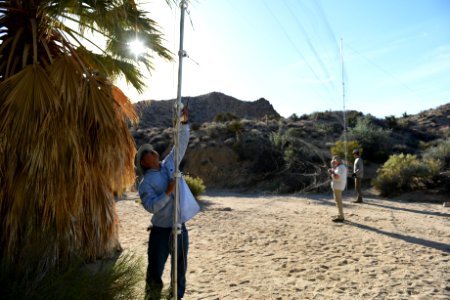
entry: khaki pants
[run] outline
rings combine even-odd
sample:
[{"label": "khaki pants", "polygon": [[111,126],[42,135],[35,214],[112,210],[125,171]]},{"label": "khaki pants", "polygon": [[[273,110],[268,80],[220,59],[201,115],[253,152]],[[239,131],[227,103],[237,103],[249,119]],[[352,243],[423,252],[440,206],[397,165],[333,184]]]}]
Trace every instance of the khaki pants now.
[{"label": "khaki pants", "polygon": [[361,191],[362,178],[360,178],[356,177],[355,180],[355,189],[357,194],[357,198],[356,201],[362,201],[362,189]]},{"label": "khaki pants", "polygon": [[339,217],[340,217],[344,218],[343,209],[342,194],[342,190],[333,190],[334,199],[336,203],[336,205],[338,209]]}]

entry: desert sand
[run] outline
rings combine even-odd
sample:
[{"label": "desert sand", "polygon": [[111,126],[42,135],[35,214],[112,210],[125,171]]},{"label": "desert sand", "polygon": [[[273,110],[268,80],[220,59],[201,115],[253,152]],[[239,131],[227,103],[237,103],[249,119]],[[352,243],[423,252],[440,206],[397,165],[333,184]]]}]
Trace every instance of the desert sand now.
[{"label": "desert sand", "polygon": [[[187,224],[190,236],[190,247],[188,257],[187,291],[184,299],[424,299],[450,299],[450,209],[441,204],[394,201],[384,199],[366,198],[364,204],[353,204],[351,195],[344,196],[345,223],[339,224],[331,222],[331,217],[338,214],[331,194],[307,196],[303,195],[280,196],[235,194],[218,192],[201,196],[202,211]],[[131,192],[116,204],[120,220],[120,240],[125,252],[132,252],[143,259],[143,268],[145,272],[148,235],[147,229],[151,215],[134,200],[139,196]],[[164,276],[166,287],[169,282],[169,261]]]}]

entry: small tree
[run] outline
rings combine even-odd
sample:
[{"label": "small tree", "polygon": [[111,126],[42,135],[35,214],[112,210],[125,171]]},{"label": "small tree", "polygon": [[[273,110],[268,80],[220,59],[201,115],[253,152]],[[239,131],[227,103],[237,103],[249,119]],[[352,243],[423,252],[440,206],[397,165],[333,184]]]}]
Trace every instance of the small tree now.
[{"label": "small tree", "polygon": [[[359,143],[355,140],[351,140],[346,143],[343,141],[336,141],[335,146],[331,147],[330,151],[332,155],[337,155],[344,159],[346,156],[348,161],[345,163],[348,165],[352,165],[354,162],[354,158],[352,153],[354,149],[358,149],[360,150],[360,154],[362,154],[362,149]],[[344,155],[346,154],[347,156]]]},{"label": "small tree", "polygon": [[386,160],[391,152],[391,142],[389,138],[391,131],[389,130],[385,130],[379,126],[374,123],[374,119],[368,116],[364,117],[358,118],[355,127],[350,129],[349,133],[350,138],[357,141],[366,151],[365,157],[370,160],[378,162],[381,162]]}]

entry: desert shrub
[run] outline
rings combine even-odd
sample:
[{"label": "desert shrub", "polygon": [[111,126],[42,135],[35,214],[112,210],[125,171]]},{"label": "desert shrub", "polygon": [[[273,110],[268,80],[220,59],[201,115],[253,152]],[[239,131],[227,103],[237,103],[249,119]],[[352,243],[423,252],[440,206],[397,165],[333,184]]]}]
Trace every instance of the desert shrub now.
[{"label": "desert shrub", "polygon": [[343,128],[343,126],[342,125],[338,123],[324,124],[317,124],[316,122],[315,127],[319,132],[323,132],[325,134],[329,134],[338,133],[342,132]]},{"label": "desert shrub", "polygon": [[321,120],[325,121],[342,120],[343,116],[341,112],[335,111],[333,111],[329,110],[331,111],[319,112],[313,112],[311,115],[311,119],[314,120],[318,121]]},{"label": "desert shrub", "polygon": [[320,151],[316,146],[302,138],[304,135],[303,129],[299,128],[290,128],[284,132],[280,129],[277,133],[271,133],[269,140],[272,147],[282,153],[284,158],[285,164],[288,168],[298,168],[304,161],[314,163],[316,162],[323,163],[324,159]]},{"label": "desert shrub", "polygon": [[353,127],[357,124],[357,120],[362,117],[364,116],[363,113],[355,111],[348,111],[346,112],[346,116],[347,126],[349,127]]},{"label": "desert shrub", "polygon": [[450,128],[446,127],[447,128],[442,128],[441,131],[443,137],[450,137]]},{"label": "desert shrub", "polygon": [[190,128],[191,130],[196,131],[200,129],[202,124],[200,123],[191,123]]},{"label": "desert shrub", "polygon": [[271,132],[269,135],[269,141],[272,146],[273,147],[279,150],[283,150],[286,144],[287,143],[286,138],[282,130],[282,127],[280,126],[277,132]]},{"label": "desert shrub", "polygon": [[127,300],[142,297],[141,292],[137,290],[136,284],[143,279],[143,274],[140,260],[131,255],[122,255],[118,260],[100,261],[90,265],[75,260],[68,264],[63,266],[55,267],[42,275],[42,268],[35,268],[30,272],[27,263],[30,261],[23,261],[18,264],[11,264],[7,262],[3,262],[0,266],[0,288],[3,299],[36,299],[59,300],[106,299],[120,299]]},{"label": "desert shrub", "polygon": [[271,151],[265,151],[265,159],[259,167],[267,171],[271,169],[277,172],[276,178],[273,178],[273,190],[282,193],[287,193],[299,191],[313,190],[320,191],[316,188],[326,179],[322,177],[323,173],[327,178],[326,173],[322,169],[325,164],[323,153],[314,145],[301,138],[305,134],[302,128],[291,128],[285,131],[280,128],[277,132],[272,132],[269,137]]},{"label": "desert shrub", "polygon": [[223,113],[219,113],[214,117],[213,121],[218,123],[222,123],[235,120],[239,120],[239,117],[234,114],[235,113],[230,112],[227,112]]},{"label": "desert shrub", "polygon": [[[356,140],[351,140],[346,143],[343,141],[336,141],[336,143],[331,147],[330,151],[333,156],[335,155],[340,156],[343,160],[346,156],[348,161],[346,162],[348,165],[352,165],[354,161],[353,152],[354,149],[359,149],[361,156],[363,150],[362,148]],[[347,156],[344,155],[347,154]]]},{"label": "desert shrub", "polygon": [[304,131],[302,128],[288,128],[285,132],[284,134],[287,140],[288,141],[292,141],[296,139],[304,137],[305,132]]},{"label": "desert shrub", "polygon": [[295,122],[300,120],[300,119],[296,113],[293,113],[288,119],[291,121]]},{"label": "desert shrub", "polygon": [[228,130],[225,124],[221,123],[210,123],[205,129],[207,135],[213,138],[220,136],[221,136],[228,133]]},{"label": "desert shrub", "polygon": [[303,129],[299,128],[290,128],[285,132],[283,140],[284,144],[284,158],[286,163],[288,167],[293,168],[297,168],[303,165],[303,162],[316,162],[323,163],[323,158],[321,153],[315,145],[306,141],[303,137],[304,133]]},{"label": "desert shrub", "polygon": [[246,132],[245,135],[241,134],[236,134],[235,137],[236,139],[232,149],[238,154],[240,161],[252,161],[256,163],[258,157],[261,153],[265,147],[267,143],[267,137],[261,134],[261,132],[257,130],[251,130],[253,131]]},{"label": "desert shrub", "polygon": [[425,150],[423,154],[423,158],[427,160],[437,160],[441,162],[441,165],[444,170],[449,170],[450,168],[450,139],[446,139],[446,140],[441,141],[436,145],[434,147],[430,147]]},{"label": "desert shrub", "polygon": [[280,151],[273,147],[263,147],[254,153],[255,157],[255,161],[252,167],[252,171],[257,174],[274,172],[281,169],[285,164],[284,160],[283,155]]},{"label": "desert shrub", "polygon": [[188,175],[185,175],[184,178],[189,188],[194,196],[195,197],[197,198],[199,196],[204,192],[206,188],[204,184],[204,182],[200,177],[196,177]]},{"label": "desert shrub", "polygon": [[234,121],[229,122],[226,126],[229,131],[235,134],[238,136],[240,135],[243,129],[243,125],[241,121],[237,120],[232,120]]},{"label": "desert shrub", "polygon": [[406,129],[412,125],[413,123],[412,121],[406,118],[403,118],[398,120],[398,126],[403,129]]},{"label": "desert shrub", "polygon": [[378,162],[382,162],[386,160],[391,153],[391,142],[389,138],[391,133],[391,130],[385,130],[379,126],[374,123],[373,119],[369,116],[366,117],[358,118],[355,127],[349,129],[349,134],[350,132],[349,138],[358,141],[361,147],[365,149],[365,158],[372,161]]},{"label": "desert shrub", "polygon": [[432,179],[437,176],[440,168],[439,162],[435,160],[419,160],[416,155],[406,154],[399,154],[397,155],[392,155],[377,172],[377,176],[371,183],[380,191],[383,196],[389,196],[405,192],[423,189],[432,182]]},{"label": "desert shrub", "polygon": [[398,127],[398,123],[397,118],[393,115],[389,116],[386,116],[385,119],[387,127],[391,129],[396,129]]},{"label": "desert shrub", "polygon": [[270,120],[279,121],[281,118],[282,117],[278,114],[272,114],[268,115],[268,120]]}]

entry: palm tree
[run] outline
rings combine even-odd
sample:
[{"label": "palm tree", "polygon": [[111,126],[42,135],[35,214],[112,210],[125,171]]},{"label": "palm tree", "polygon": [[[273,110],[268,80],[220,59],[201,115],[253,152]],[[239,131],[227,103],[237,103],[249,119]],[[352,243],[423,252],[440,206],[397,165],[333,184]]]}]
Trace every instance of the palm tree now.
[{"label": "palm tree", "polygon": [[[171,60],[171,54],[163,45],[162,34],[154,21],[150,19],[130,0],[107,1],[103,0],[0,0],[0,258],[11,263],[24,260],[30,252],[41,249],[39,264],[44,270],[77,256],[87,260],[111,255],[119,247],[117,218],[113,193],[132,183],[135,177],[134,166],[135,144],[128,130],[127,122],[136,118],[133,107],[127,97],[107,79],[122,76],[140,92],[144,86],[138,66],[152,67],[153,54]],[[127,43],[130,38],[137,37],[148,42],[152,51],[137,58],[130,54]]]}]

